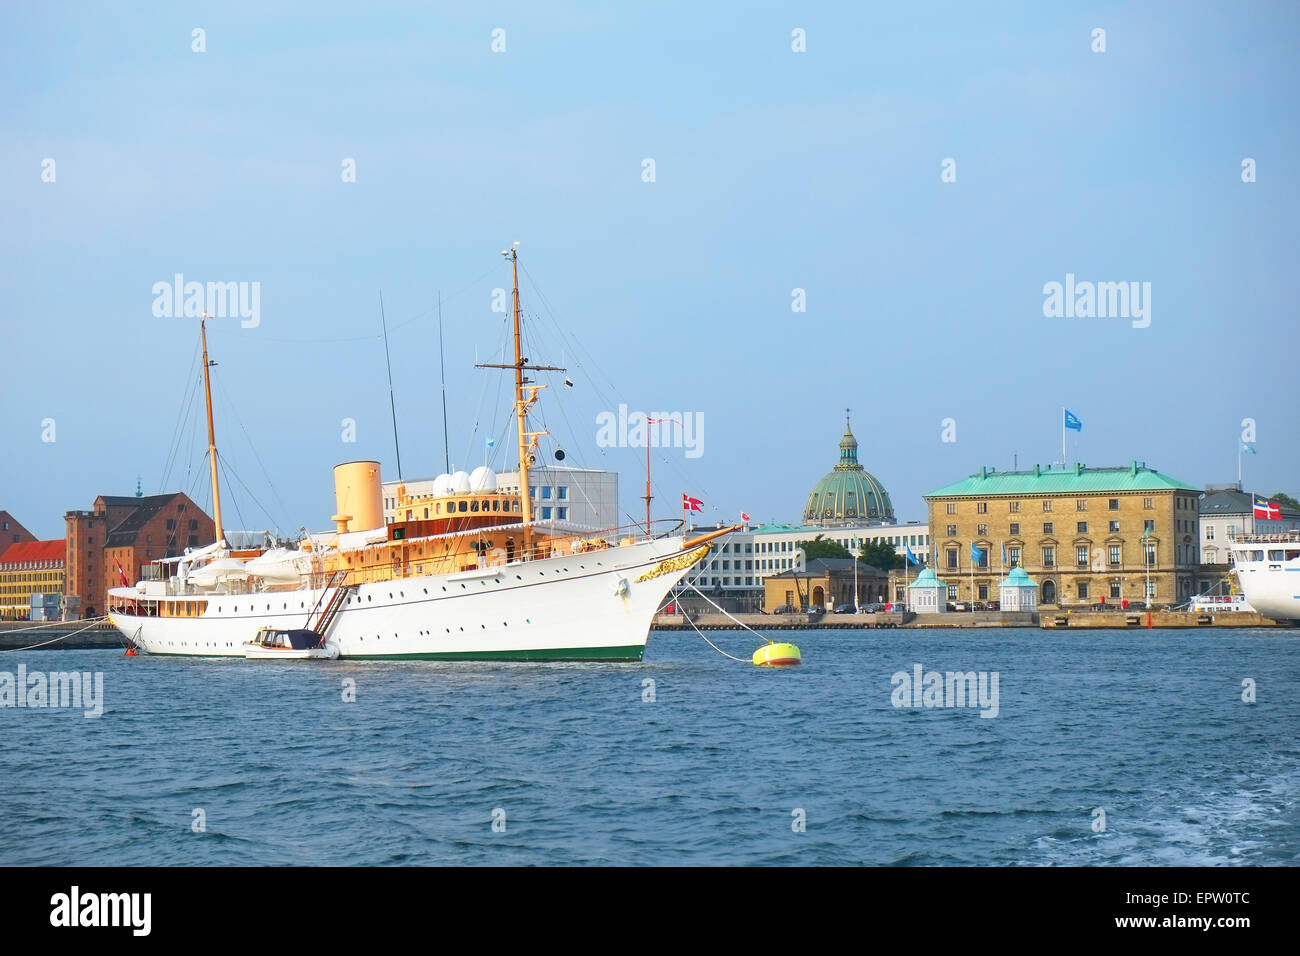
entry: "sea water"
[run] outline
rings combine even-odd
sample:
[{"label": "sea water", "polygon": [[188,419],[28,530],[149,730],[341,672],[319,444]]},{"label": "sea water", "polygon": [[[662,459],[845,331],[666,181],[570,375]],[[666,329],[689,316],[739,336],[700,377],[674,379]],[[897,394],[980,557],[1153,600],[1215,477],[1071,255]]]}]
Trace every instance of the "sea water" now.
[{"label": "sea water", "polygon": [[[0,671],[103,673],[102,715],[71,707],[0,707],[0,864],[914,864],[1300,864],[1300,631],[1227,629],[1106,631],[961,629],[796,632],[804,664],[773,670],[727,659],[689,632],[655,632],[641,664],[303,661],[137,657],[101,650],[0,653]],[[745,632],[708,632],[721,650],[748,659],[756,640]],[[984,679],[984,693],[956,698],[948,673]],[[934,673],[930,697],[900,690],[902,678]]]}]

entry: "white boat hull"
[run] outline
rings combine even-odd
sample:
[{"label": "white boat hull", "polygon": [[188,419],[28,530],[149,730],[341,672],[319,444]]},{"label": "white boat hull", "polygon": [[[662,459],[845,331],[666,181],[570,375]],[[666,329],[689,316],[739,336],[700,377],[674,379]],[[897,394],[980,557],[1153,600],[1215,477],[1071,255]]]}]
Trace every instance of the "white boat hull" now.
[{"label": "white boat hull", "polygon": [[270,647],[254,642],[248,642],[243,645],[243,656],[248,659],[263,660],[294,660],[317,659],[336,659],[339,655],[337,646],[332,643],[327,643],[325,647],[318,647],[298,649],[290,647]]},{"label": "white boat hull", "polygon": [[[681,554],[682,538],[674,537],[592,552],[446,575],[414,577],[355,586],[325,635],[338,649],[340,658],[514,659],[568,659],[641,660],[653,615],[689,566],[662,563]],[[206,595],[207,607],[202,617],[183,618],[110,613],[112,624],[149,654],[245,657],[245,645],[260,628],[301,629],[323,593],[318,588],[235,595]],[[114,589],[115,597],[136,597],[132,589]]]}]

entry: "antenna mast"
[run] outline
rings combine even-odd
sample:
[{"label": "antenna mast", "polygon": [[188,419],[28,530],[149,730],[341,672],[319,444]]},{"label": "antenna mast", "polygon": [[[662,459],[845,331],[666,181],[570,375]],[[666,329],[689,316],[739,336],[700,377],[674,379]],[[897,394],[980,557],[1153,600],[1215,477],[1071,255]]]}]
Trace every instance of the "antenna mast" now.
[{"label": "antenna mast", "polygon": [[380,294],[381,316],[381,323],[383,330],[388,380],[388,387],[390,395],[390,406],[392,417],[398,476],[399,482],[402,478],[402,472],[400,460],[400,448],[398,440],[398,433],[395,409],[395,403],[392,386],[391,363],[386,328],[386,321],[381,290]]},{"label": "antenna mast", "polygon": [[444,430],[444,443],[445,473],[450,474],[449,449],[447,418],[446,384],[445,377],[445,358],[443,344],[443,330],[440,289],[438,295],[438,320],[442,407]]}]

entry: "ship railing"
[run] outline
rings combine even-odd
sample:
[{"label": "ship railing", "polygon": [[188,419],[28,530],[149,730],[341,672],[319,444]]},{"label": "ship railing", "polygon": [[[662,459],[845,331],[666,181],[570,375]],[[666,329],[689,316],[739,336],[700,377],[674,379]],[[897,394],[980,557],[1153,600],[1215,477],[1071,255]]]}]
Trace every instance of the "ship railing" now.
[{"label": "ship railing", "polygon": [[1300,542],[1300,529],[1280,532],[1254,533],[1240,533],[1228,535],[1228,541],[1232,543],[1293,543]]},{"label": "ship railing", "polygon": [[[529,561],[550,559],[558,555],[566,557],[614,548],[627,541],[644,541],[667,536],[683,528],[681,519],[657,519],[651,522],[652,535],[647,537],[645,523],[639,523],[582,532],[563,532],[564,537],[578,540],[591,545],[577,551],[552,547],[548,538],[527,549],[516,547],[512,552],[502,549],[508,560],[494,560],[485,552],[464,554],[467,563],[462,565],[454,563],[455,554],[412,556],[337,569],[346,574],[341,585],[345,586],[431,575],[449,574],[467,570],[509,566]],[[314,571],[306,577],[313,590],[329,586],[332,572]],[[460,537],[485,537],[501,533],[502,529],[486,529],[456,533]],[[399,539],[377,543],[377,549],[408,544],[421,539]],[[545,528],[545,523],[534,523],[533,529]],[[439,535],[443,538],[454,535]]]}]

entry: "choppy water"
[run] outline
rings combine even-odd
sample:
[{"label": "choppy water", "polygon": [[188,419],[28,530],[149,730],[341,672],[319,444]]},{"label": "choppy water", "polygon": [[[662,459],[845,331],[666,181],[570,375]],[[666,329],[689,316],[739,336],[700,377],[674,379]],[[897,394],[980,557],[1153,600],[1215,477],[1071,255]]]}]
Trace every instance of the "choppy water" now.
[{"label": "choppy water", "polygon": [[[656,633],[641,665],[285,662],[124,657],[108,650],[0,654],[0,670],[101,670],[105,681],[105,714],[97,720],[73,711],[0,709],[0,864],[397,864],[476,863],[760,864],[1297,864],[1300,855],[1300,631],[1043,632],[1035,629],[802,631],[803,667],[769,671],[725,660],[692,634]],[[999,672],[999,715],[981,719],[978,709],[894,708],[890,675],[918,663],[927,669]],[[754,646],[742,632],[709,636],[742,657]],[[1244,678],[1256,681],[1257,703],[1241,701]],[[356,702],[343,701],[343,679],[356,679]],[[1106,831],[1093,833],[1095,807],[1106,810]],[[496,808],[505,811],[505,833],[491,827]],[[806,815],[806,833],[791,829],[798,808]],[[654,679],[654,702],[642,701],[646,677]],[[193,832],[194,810],[205,815],[206,832]]]}]

